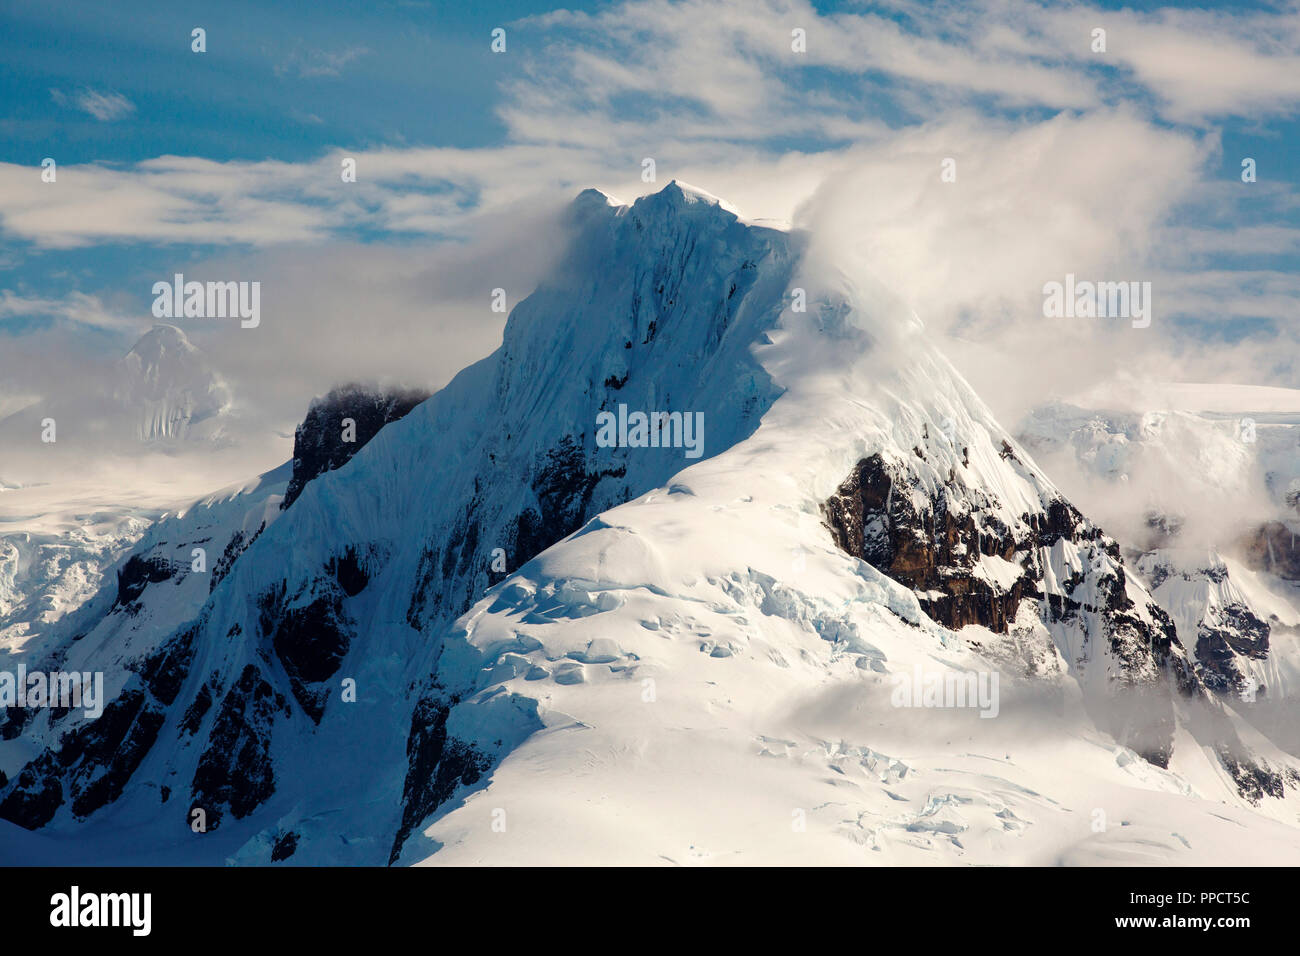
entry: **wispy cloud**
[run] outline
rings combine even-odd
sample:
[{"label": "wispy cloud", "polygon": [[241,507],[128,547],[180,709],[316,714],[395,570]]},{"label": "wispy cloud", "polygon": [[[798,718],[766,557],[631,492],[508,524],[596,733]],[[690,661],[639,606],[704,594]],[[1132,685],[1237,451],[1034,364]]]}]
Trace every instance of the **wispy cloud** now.
[{"label": "wispy cloud", "polygon": [[295,48],[283,62],[276,65],[274,69],[277,75],[296,74],[299,78],[338,77],[347,65],[370,53],[369,49],[363,46],[351,46],[336,50]]},{"label": "wispy cloud", "polygon": [[0,290],[0,323],[7,319],[30,319],[37,318],[61,320],[75,325],[115,332],[131,332],[141,328],[141,318],[111,308],[97,296],[74,291],[58,298],[20,295],[11,290]]},{"label": "wispy cloud", "polygon": [[[93,163],[61,169],[58,184],[43,184],[29,166],[0,164],[0,225],[7,235],[47,249],[129,242],[256,247],[289,271],[295,258],[318,265],[325,243],[457,239],[468,263],[484,246],[482,222],[509,222],[519,209],[562,199],[591,184],[629,200],[677,176],[724,196],[750,216],[786,219],[836,238],[915,306],[929,325],[948,339],[990,397],[1007,387],[1032,396],[1110,374],[1120,354],[1131,369],[1283,376],[1300,370],[1300,344],[1286,327],[1296,284],[1263,257],[1299,252],[1296,185],[1278,179],[1245,185],[1219,154],[1223,116],[1262,124],[1300,109],[1300,15],[1292,6],[1226,13],[1166,10],[1144,13],[994,0],[936,4],[896,0],[860,12],[825,14],[802,0],[633,0],[588,13],[561,11],[512,23],[497,113],[506,132],[498,145],[472,149],[420,147],[339,148],[308,162],[249,162],[166,156],[124,167]],[[1157,319],[1146,332],[1043,321],[1041,284],[1069,272],[1154,280]],[[1281,331],[1234,346],[1234,355],[1191,341],[1173,318],[1272,320]],[[297,49],[280,63],[281,76],[333,77],[368,50],[348,46],[334,51]],[[304,268],[324,302],[347,301],[345,269]],[[955,183],[938,178],[944,158],[957,160]],[[356,182],[340,180],[342,160],[356,160]],[[641,181],[644,159],[656,160],[658,181]],[[1090,48],[1096,28],[1106,29],[1106,52]],[[803,52],[792,47],[793,31],[804,31]]]},{"label": "wispy cloud", "polygon": [[73,107],[81,110],[103,122],[112,122],[123,118],[135,112],[136,106],[123,94],[113,91],[100,91],[89,89],[83,89],[69,96],[60,90],[54,88],[51,92],[53,100],[60,105]]}]

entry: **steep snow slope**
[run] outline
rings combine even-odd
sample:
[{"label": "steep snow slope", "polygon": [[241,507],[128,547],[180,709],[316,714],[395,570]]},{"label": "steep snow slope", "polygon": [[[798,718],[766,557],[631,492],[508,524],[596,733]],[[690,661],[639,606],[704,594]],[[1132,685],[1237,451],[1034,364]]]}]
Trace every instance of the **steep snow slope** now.
[{"label": "steep snow slope", "polygon": [[[572,252],[558,276],[513,310],[503,348],[381,433],[343,467],[317,477],[218,582],[194,625],[184,628],[141,665],[129,694],[77,743],[79,759],[68,768],[49,752],[25,768],[0,804],[0,815],[27,825],[79,831],[77,847],[88,845],[76,820],[131,787],[102,819],[142,821],[157,852],[223,859],[304,798],[302,812],[367,807],[361,835],[340,846],[337,835],[310,848],[321,859],[385,861],[401,821],[407,742],[414,721],[412,693],[428,674],[440,631],[493,581],[608,506],[663,481],[686,460],[680,447],[653,457],[594,447],[595,414],[602,405],[706,412],[705,454],[751,432],[777,392],[748,349],[777,316],[792,259],[786,235],[745,225],[676,185],[630,209],[589,191],[574,204]],[[462,776],[510,740],[505,735],[475,742]],[[210,830],[197,845],[188,824],[191,804],[205,810]],[[342,703],[340,681],[356,680],[357,703]],[[160,801],[175,790],[182,796],[160,816]]]},{"label": "steep snow slope", "polygon": [[[142,660],[182,622],[192,619],[242,552],[278,515],[294,486],[300,491],[324,468],[320,456],[338,465],[372,438],[386,422],[373,416],[377,408],[393,414],[409,409],[410,394],[352,385],[312,402],[292,460],[252,481],[240,482],[170,510],[130,509],[126,531],[111,520],[121,507],[90,515],[18,515],[9,520],[39,529],[43,538],[27,532],[9,534],[3,541],[35,541],[55,555],[46,560],[52,566],[61,558],[66,567],[49,567],[39,588],[33,571],[23,583],[40,599],[40,608],[31,597],[1,615],[5,667],[12,671],[20,661],[29,668],[104,671],[108,688],[115,694]],[[24,742],[0,746],[0,772],[21,767],[33,739],[54,740],[62,730],[56,718],[47,722],[16,710],[3,721],[5,740],[23,731]],[[87,592],[75,604],[80,610],[62,621],[76,595],[70,588],[79,581]],[[336,426],[345,417],[359,422],[354,434],[345,436]],[[68,555],[69,543],[85,539],[87,552]],[[121,485],[100,494],[122,496]],[[22,562],[14,562],[16,571],[28,570]],[[93,518],[105,527],[86,525]],[[50,489],[56,497],[67,490]]]},{"label": "steep snow slope", "polygon": [[[575,201],[569,255],[555,276],[513,310],[501,349],[379,434],[339,468],[319,475],[230,561],[201,608],[187,602],[161,640],[140,641],[113,706],[94,724],[66,714],[63,737],[36,721],[12,741],[32,754],[0,795],[0,816],[38,832],[11,845],[55,858],[254,863],[511,862],[1274,862],[1295,858],[1297,776],[1284,755],[1205,691],[1168,617],[1126,570],[1117,545],[1075,510],[927,342],[917,322],[879,290],[802,259],[802,238],[745,223],[706,194],[675,184],[628,207],[589,190]],[[704,458],[675,445],[606,447],[596,441],[598,413],[619,409],[703,414]],[[970,676],[974,702],[931,698],[933,682]],[[130,576],[142,602],[166,583],[146,565]],[[103,593],[84,624],[107,628]],[[912,707],[896,694],[910,680],[920,680]]]},{"label": "steep snow slope", "polygon": [[[142,661],[203,607],[214,584],[263,525],[279,516],[278,505],[290,475],[288,464],[255,480],[224,489],[173,513],[165,513],[144,529],[129,551],[99,568],[103,584],[77,609],[61,616],[18,622],[15,614],[7,646],[0,650],[0,669],[12,673],[20,663],[28,670],[102,672],[107,696],[116,697]],[[10,777],[30,760],[35,748],[57,743],[65,732],[77,729],[77,717],[59,711],[9,708],[0,723],[0,772]]]}]

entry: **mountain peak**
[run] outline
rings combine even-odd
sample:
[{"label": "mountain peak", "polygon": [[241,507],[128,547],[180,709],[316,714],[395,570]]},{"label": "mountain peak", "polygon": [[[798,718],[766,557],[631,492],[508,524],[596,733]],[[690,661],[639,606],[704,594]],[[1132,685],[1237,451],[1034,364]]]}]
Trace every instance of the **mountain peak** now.
[{"label": "mountain peak", "polygon": [[194,345],[180,328],[166,324],[156,324],[138,340],[129,353],[118,362],[119,378],[116,396],[130,411],[135,420],[134,430],[141,439],[178,437],[189,433],[192,423],[215,418],[228,409],[232,399],[228,387],[200,349]]},{"label": "mountain peak", "polygon": [[713,208],[723,211],[738,219],[740,218],[740,211],[719,197],[684,182],[674,179],[658,192],[639,197],[634,204],[634,208],[667,209],[680,213]]},{"label": "mountain peak", "polygon": [[585,189],[574,199],[573,206],[580,211],[614,208],[636,208],[644,210],[658,210],[680,213],[697,209],[716,208],[738,219],[742,218],[740,211],[727,201],[707,191],[674,178],[660,190],[639,197],[630,205],[604,191],[594,187]]},{"label": "mountain peak", "polygon": [[736,212],[735,208],[719,197],[700,188],[674,178],[661,192],[672,196],[682,202],[689,203],[704,203],[721,207],[730,211]]},{"label": "mountain peak", "polygon": [[626,204],[611,195],[597,188],[589,187],[581,191],[574,201],[575,205],[584,205],[611,206],[618,207]]},{"label": "mountain peak", "polygon": [[180,351],[186,353],[193,353],[199,351],[181,329],[173,325],[160,323],[154,325],[151,329],[139,338],[128,353],[136,355],[148,361],[156,361],[161,355],[170,351]]}]

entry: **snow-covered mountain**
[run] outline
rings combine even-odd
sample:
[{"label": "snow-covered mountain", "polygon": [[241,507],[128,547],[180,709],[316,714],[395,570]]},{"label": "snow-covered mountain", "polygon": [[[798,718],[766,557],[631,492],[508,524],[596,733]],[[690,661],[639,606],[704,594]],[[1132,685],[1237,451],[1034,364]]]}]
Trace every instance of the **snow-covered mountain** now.
[{"label": "snow-covered mountain", "polygon": [[179,328],[159,323],[142,337],[120,362],[119,385],[114,398],[133,415],[134,436],[144,441],[192,437],[205,429],[211,430],[214,420],[229,410],[232,402],[229,388],[204,357]]},{"label": "snow-covered mountain", "polygon": [[156,324],[136,342],[129,352],[106,368],[97,370],[84,381],[58,382],[51,393],[0,420],[0,437],[7,443],[30,445],[40,442],[45,420],[53,419],[57,424],[57,439],[65,445],[92,443],[101,453],[129,449],[142,442],[160,445],[189,441],[223,441],[226,437],[225,430],[233,408],[231,389],[205,355],[174,325]]},{"label": "snow-covered mountain", "polygon": [[1300,557],[1295,535],[1300,529],[1300,390],[1253,386],[1128,384],[1099,389],[1068,402],[1052,402],[1034,410],[1018,428],[1023,442],[1056,473],[1071,479],[1080,499],[1096,503],[1125,534],[1133,566],[1174,621],[1181,640],[1204,683],[1289,753],[1300,754]]},{"label": "snow-covered mountain", "polygon": [[[212,460],[214,450],[236,455],[238,438],[227,429],[235,417],[230,389],[206,357],[173,325],[154,325],[127,354],[85,380],[55,383],[51,394],[0,421],[0,446],[5,450],[4,468],[23,475],[24,480],[0,484],[0,647],[12,651],[91,598],[105,582],[109,569],[134,545],[146,528],[176,502],[208,490],[232,465]],[[47,421],[56,429],[46,436]]]},{"label": "snow-covered mountain", "polygon": [[[676,183],[626,206],[590,189],[573,203],[562,266],[511,313],[501,347],[352,451],[334,447],[333,411],[306,431],[317,452],[257,481],[161,521],[43,652],[67,669],[106,671],[113,701],[97,721],[51,710],[9,719],[0,735],[0,816],[10,822],[0,846],[57,859],[262,863],[811,862],[1250,862],[1291,860],[1300,848],[1296,762],[1206,685],[1174,621],[1125,563],[1119,545],[1065,497],[931,345],[916,318],[877,287],[811,254],[803,236],[747,222],[711,195]],[[221,556],[196,567],[194,549]],[[299,493],[284,501],[304,459]]]}]

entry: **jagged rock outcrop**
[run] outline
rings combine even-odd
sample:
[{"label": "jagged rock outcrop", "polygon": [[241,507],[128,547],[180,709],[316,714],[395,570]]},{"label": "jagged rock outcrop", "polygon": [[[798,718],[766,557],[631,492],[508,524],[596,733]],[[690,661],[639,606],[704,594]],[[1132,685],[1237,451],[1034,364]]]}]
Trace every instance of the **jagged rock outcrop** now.
[{"label": "jagged rock outcrop", "polygon": [[429,392],[409,389],[380,389],[357,384],[349,384],[334,388],[326,396],[313,400],[303,421],[295,431],[292,477],[281,506],[287,509],[298,497],[307,483],[319,475],[342,466],[373,438],[384,426],[405,416],[418,404],[428,398]]},{"label": "jagged rock outcrop", "polygon": [[185,572],[175,566],[171,560],[162,556],[132,554],[117,574],[118,590],[115,606],[128,607],[139,598],[148,585],[160,583],[172,579],[175,575]]},{"label": "jagged rock outcrop", "polygon": [[[922,608],[934,620],[955,631],[975,624],[1004,634],[1020,614],[1022,602],[1032,601],[1044,626],[1067,639],[1057,641],[1065,649],[1076,648],[1076,668],[1110,667],[1112,688],[1105,708],[1111,729],[1155,765],[1169,765],[1174,725],[1170,684],[1184,695],[1195,692],[1192,670],[1170,619],[1154,601],[1134,601],[1118,546],[1057,493],[1049,493],[1040,509],[1014,516],[988,488],[966,483],[957,464],[928,485],[906,461],[889,461],[878,453],[862,460],[822,507],[825,519],[836,545],[913,589]],[[1024,468],[1010,444],[1003,439],[1000,458]],[[918,447],[914,457],[924,462],[925,452]]]},{"label": "jagged rock outcrop", "polygon": [[1235,585],[1227,562],[1213,552],[1184,549],[1159,549],[1142,554],[1137,560],[1137,569],[1146,579],[1156,599],[1169,611],[1185,644],[1191,649],[1197,675],[1209,690],[1238,702],[1253,702],[1267,694],[1267,685],[1255,679],[1251,662],[1266,662],[1270,655],[1271,624],[1256,613],[1247,594]]},{"label": "jagged rock outcrop", "polygon": [[58,747],[45,750],[22,769],[0,801],[0,817],[32,830],[47,824],[66,801],[75,817],[83,819],[117,798],[152,747],[179,692],[194,653],[195,630],[190,627],[133,667],[134,672],[121,693],[107,705],[98,719],[82,722],[60,737]]},{"label": "jagged rock outcrop", "polygon": [[190,789],[190,814],[202,809],[205,827],[211,831],[219,826],[225,809],[237,820],[248,816],[275,791],[276,782],[271,750],[270,728],[276,714],[291,715],[283,695],[278,694],[255,665],[248,664],[221,701],[208,736],[208,743],[199,760]]}]

